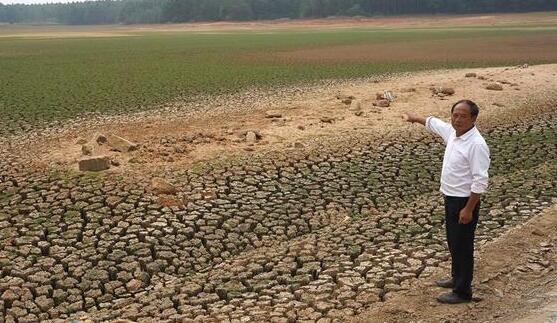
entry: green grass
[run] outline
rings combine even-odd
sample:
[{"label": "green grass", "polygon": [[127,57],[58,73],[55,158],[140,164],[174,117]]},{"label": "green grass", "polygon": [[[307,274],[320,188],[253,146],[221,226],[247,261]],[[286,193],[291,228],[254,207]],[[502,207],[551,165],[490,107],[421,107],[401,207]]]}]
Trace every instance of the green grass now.
[{"label": "green grass", "polygon": [[411,62],[374,61],[356,63],[344,62],[313,63],[275,60],[250,60],[245,57],[264,57],[268,54],[307,48],[328,48],[339,45],[416,43],[435,40],[454,42],[485,40],[508,37],[518,41],[539,35],[557,36],[556,27],[532,28],[510,27],[490,28],[377,29],[299,30],[274,31],[270,33],[234,32],[217,34],[185,32],[135,34],[130,37],[70,38],[35,39],[12,37],[0,37],[0,134],[12,133],[54,121],[61,121],[89,112],[97,112],[114,114],[148,109],[165,102],[179,98],[232,92],[252,87],[264,88],[279,85],[294,84],[332,78],[344,79],[389,73],[429,69],[513,64],[522,62],[537,63],[555,62],[557,57],[523,57],[486,62],[447,57],[444,61],[428,61],[427,57]]}]

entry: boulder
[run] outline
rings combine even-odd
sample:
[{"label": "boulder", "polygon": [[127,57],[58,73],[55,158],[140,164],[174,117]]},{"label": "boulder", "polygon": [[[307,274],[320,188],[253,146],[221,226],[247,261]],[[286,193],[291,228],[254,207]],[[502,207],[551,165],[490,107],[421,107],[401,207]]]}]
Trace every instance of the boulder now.
[{"label": "boulder", "polygon": [[156,177],[151,180],[151,190],[156,194],[166,194],[173,195],[177,193],[178,193],[178,189],[171,184],[169,183],[165,180],[161,178],[156,178]]},{"label": "boulder", "polygon": [[474,77],[474,78],[477,77],[477,74],[473,72],[468,72],[470,73],[467,73],[466,72],[465,77],[469,78]]},{"label": "boulder", "polygon": [[106,170],[110,168],[110,159],[106,156],[95,156],[93,157],[85,157],[81,159],[78,162],[80,172],[81,171],[99,171]]},{"label": "boulder", "polygon": [[134,143],[128,140],[118,136],[111,134],[110,134],[106,137],[107,141],[107,144],[114,150],[122,152],[127,152],[132,151],[137,149],[137,144]]},{"label": "boulder", "polygon": [[502,85],[497,83],[493,83],[489,84],[485,87],[487,90],[502,91],[503,89]]}]

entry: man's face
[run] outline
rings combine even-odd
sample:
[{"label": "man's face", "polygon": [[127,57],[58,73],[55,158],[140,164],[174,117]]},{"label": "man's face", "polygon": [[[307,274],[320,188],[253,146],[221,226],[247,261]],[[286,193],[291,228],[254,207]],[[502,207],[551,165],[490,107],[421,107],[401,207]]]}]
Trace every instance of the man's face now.
[{"label": "man's face", "polygon": [[458,104],[454,109],[451,116],[451,123],[453,127],[458,133],[462,133],[468,130],[474,126],[476,120],[476,116],[472,116],[471,113],[470,108],[467,103],[463,103]]}]

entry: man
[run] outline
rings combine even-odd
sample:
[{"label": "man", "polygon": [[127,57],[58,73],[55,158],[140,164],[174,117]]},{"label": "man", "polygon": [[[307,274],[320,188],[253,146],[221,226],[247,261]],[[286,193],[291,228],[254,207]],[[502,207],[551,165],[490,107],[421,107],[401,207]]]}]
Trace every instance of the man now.
[{"label": "man", "polygon": [[488,171],[490,163],[490,155],[488,146],[475,125],[479,110],[478,106],[470,100],[462,100],[455,103],[451,109],[451,125],[435,117],[424,118],[410,113],[406,117],[407,122],[423,124],[430,132],[437,134],[443,138],[446,146],[443,161],[440,191],[444,194],[446,231],[448,246],[451,254],[452,278],[435,282],[439,287],[452,288],[452,292],[440,295],[437,300],[442,303],[453,304],[468,302],[472,299],[472,292],[471,285],[473,277],[474,249],[474,236],[479,216],[480,202],[480,196],[486,191],[488,184]]}]

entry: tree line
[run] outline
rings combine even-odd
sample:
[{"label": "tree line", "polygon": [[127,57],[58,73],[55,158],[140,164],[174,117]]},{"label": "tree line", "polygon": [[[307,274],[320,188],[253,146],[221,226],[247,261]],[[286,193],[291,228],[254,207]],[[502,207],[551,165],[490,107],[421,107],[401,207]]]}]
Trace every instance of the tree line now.
[{"label": "tree line", "polygon": [[423,14],[457,14],[480,13],[541,11],[557,10],[557,0],[102,0],[98,1],[29,5],[17,4],[5,5],[0,2],[0,23],[50,23],[76,25],[81,24],[125,24],[148,23],[168,23],[206,21],[232,21],[261,20],[285,18],[320,18],[334,16],[373,16]]}]

